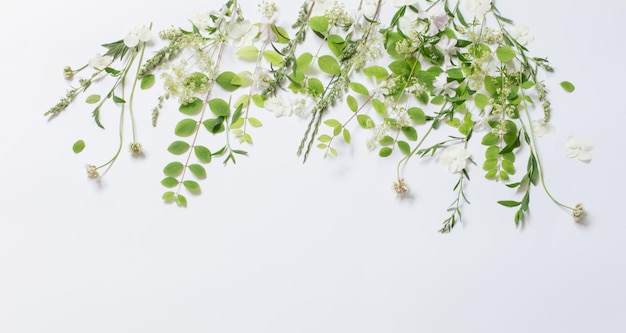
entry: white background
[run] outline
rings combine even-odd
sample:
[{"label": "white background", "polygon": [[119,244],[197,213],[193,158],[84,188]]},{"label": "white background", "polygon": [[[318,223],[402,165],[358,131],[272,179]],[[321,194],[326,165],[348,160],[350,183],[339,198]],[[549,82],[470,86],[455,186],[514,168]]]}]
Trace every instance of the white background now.
[{"label": "white background", "polygon": [[[116,149],[114,126],[103,132],[94,126],[87,107],[78,103],[50,122],[42,115],[67,89],[61,71],[65,65],[78,66],[101,50],[100,44],[118,39],[135,23],[153,22],[156,30],[185,23],[191,11],[217,8],[217,4],[187,0],[167,1],[109,1],[61,0],[50,2],[3,0],[0,4],[0,70],[2,103],[0,111],[0,333],[61,332],[493,332],[626,332],[625,224],[623,214],[624,93],[623,44],[625,1],[506,0],[497,2],[502,14],[530,27],[536,38],[529,47],[534,55],[547,56],[558,71],[547,78],[552,94],[556,134],[539,140],[548,184],[555,195],[566,203],[582,202],[589,214],[585,224],[576,224],[538,188],[532,190],[531,215],[523,228],[514,228],[512,211],[495,202],[516,197],[500,184],[485,182],[476,166],[467,193],[472,204],[464,211],[464,222],[447,235],[436,233],[453,197],[454,178],[433,161],[413,161],[406,173],[415,195],[412,200],[398,201],[389,188],[395,176],[395,162],[378,158],[363,147],[362,140],[343,150],[339,159],[323,160],[317,150],[304,166],[294,153],[306,122],[297,118],[277,119],[262,110],[257,115],[266,125],[253,133],[256,143],[236,166],[211,165],[202,196],[190,198],[189,209],[162,204],[161,168],[172,159],[165,150],[173,138],[174,109],[155,130],[149,125],[153,96],[146,96],[137,117],[140,139],[147,153],[142,160],[123,155],[100,184],[87,179],[83,165],[103,161]],[[563,157],[564,142],[570,133],[596,141],[593,161],[589,165]],[[292,21],[300,2],[278,1],[283,26]],[[562,79],[576,83],[576,93],[566,94],[557,86]],[[71,144],[85,138],[89,147],[80,155],[72,153]],[[245,1],[246,14],[256,20],[256,3]]]}]

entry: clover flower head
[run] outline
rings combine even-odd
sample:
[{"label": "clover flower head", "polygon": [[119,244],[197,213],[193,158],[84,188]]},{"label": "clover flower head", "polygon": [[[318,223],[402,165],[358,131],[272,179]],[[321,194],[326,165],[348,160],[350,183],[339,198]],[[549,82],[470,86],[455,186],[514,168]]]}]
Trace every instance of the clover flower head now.
[{"label": "clover flower head", "polygon": [[565,155],[570,158],[576,158],[581,161],[585,162],[589,162],[592,156],[591,151],[595,148],[595,144],[589,140],[573,136],[569,136],[566,143]]},{"label": "clover flower head", "polygon": [[418,2],[415,0],[392,0],[392,5],[395,7],[400,7],[414,5]]},{"label": "clover flower head", "polygon": [[124,39],[124,43],[127,47],[132,48],[137,46],[141,42],[146,42],[150,40],[151,36],[151,32],[149,26],[143,25],[137,25],[133,26],[127,34]]},{"label": "clover flower head", "polygon": [[543,119],[538,119],[533,121],[532,124],[532,128],[534,132],[538,137],[542,137],[547,134],[554,134],[556,131],[555,127],[550,123],[546,121],[542,118]]},{"label": "clover flower head", "polygon": [[435,95],[445,94],[451,97],[455,97],[457,92],[453,89],[459,88],[459,83],[454,80],[448,82],[447,74],[444,72],[437,77],[433,83],[434,88],[433,91]]},{"label": "clover flower head", "polygon": [[130,151],[132,155],[136,156],[141,154],[142,152],[142,146],[140,143],[136,142],[132,142],[129,146],[129,151]]},{"label": "clover flower head", "polygon": [[461,171],[466,168],[468,159],[470,158],[470,152],[463,148],[456,146],[449,146],[443,150],[439,156],[438,160],[440,163],[445,165],[450,173],[457,173]]},{"label": "clover flower head", "polygon": [[264,1],[258,5],[259,11],[263,18],[263,19],[268,20],[268,21],[273,19],[275,22],[277,10],[276,5],[274,2],[270,2]]},{"label": "clover flower head", "polygon": [[93,67],[95,69],[100,70],[105,68],[109,66],[113,61],[113,57],[111,56],[106,55],[104,56],[99,53],[98,52],[95,56],[88,61],[89,66]]},{"label": "clover flower head", "polygon": [[468,0],[466,3],[466,8],[471,12],[475,14],[475,16],[479,17],[483,17],[491,8],[492,0]]},{"label": "clover flower head", "polygon": [[399,178],[394,182],[392,187],[394,192],[400,197],[404,197],[407,196],[410,191],[410,188],[404,178]]},{"label": "clover flower head", "polygon": [[283,94],[277,94],[276,96],[272,96],[264,103],[264,107],[269,111],[273,112],[277,118],[280,117],[293,115],[294,111],[294,105],[291,99]]},{"label": "clover flower head", "polygon": [[578,203],[574,208],[572,211],[572,215],[573,219],[577,222],[583,219],[584,215],[584,210],[582,204],[583,203]]},{"label": "clover flower head", "polygon": [[86,165],[86,170],[89,178],[97,178],[99,177],[98,168],[94,165]]},{"label": "clover flower head", "polygon": [[204,30],[212,24],[211,14],[209,12],[203,11],[196,11],[192,13],[190,17],[190,21],[200,30]]},{"label": "clover flower head", "polygon": [[534,40],[534,36],[530,33],[528,26],[522,25],[518,26],[515,26],[510,32],[511,36],[519,43],[522,45],[527,45],[533,41]]}]

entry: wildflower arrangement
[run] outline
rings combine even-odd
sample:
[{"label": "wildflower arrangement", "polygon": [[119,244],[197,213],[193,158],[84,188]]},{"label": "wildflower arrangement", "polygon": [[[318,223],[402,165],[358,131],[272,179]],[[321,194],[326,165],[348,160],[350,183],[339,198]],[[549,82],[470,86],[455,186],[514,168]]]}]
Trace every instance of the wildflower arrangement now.
[{"label": "wildflower arrangement", "polygon": [[[533,38],[529,30],[502,15],[492,0],[390,0],[391,6],[383,0],[361,0],[355,8],[348,9],[337,0],[304,0],[291,26],[278,26],[279,11],[275,3],[263,1],[258,6],[261,22],[251,23],[237,0],[230,0],[215,10],[191,13],[189,27],[170,28],[157,33],[165,46],[146,54],[153,36],[152,24],[134,26],[123,39],[102,45],[106,50],[77,69],[65,67],[64,76],[72,82],[68,91],[45,115],[55,117],[81,96],[92,109],[95,125],[104,130],[99,113],[106,108],[119,111],[119,137],[115,154],[104,163],[87,165],[87,176],[98,179],[120,156],[126,141],[131,156],[142,155],[142,147],[135,132],[133,97],[141,90],[150,89],[158,80],[163,84],[162,93],[152,107],[152,125],[157,127],[160,111],[177,107],[181,118],[172,126],[176,138],[167,149],[173,160],[163,167],[163,201],[187,207],[187,194],[201,194],[201,179],[206,178],[208,165],[218,159],[227,165],[248,154],[255,132],[264,124],[253,115],[261,108],[272,112],[278,117],[297,115],[309,122],[296,152],[305,162],[317,149],[323,158],[340,156],[339,141],[350,145],[355,128],[370,134],[364,146],[384,158],[397,157],[396,173],[392,188],[399,197],[410,196],[411,190],[404,176],[407,163],[416,158],[435,159],[457,178],[448,216],[439,232],[450,232],[462,217],[462,209],[469,201],[464,191],[470,182],[470,172],[476,172],[521,193],[522,200],[499,200],[499,204],[515,209],[514,223],[520,225],[529,211],[531,189],[541,187],[555,204],[569,212],[576,221],[584,215],[582,204],[568,205],[557,200],[546,187],[541,158],[537,152],[538,138],[554,131],[550,118],[552,111],[544,76],[553,69],[546,58],[533,55],[527,47]],[[569,137],[564,155],[589,162],[594,144],[585,138]],[[221,68],[224,56],[237,57],[237,72]],[[111,81],[110,88],[103,93],[91,93],[93,85]],[[129,119],[132,138],[124,137],[124,120]],[[79,139],[72,147],[77,154],[85,148],[85,142]],[[563,80],[560,84],[569,93],[575,89],[572,83]],[[480,145],[470,145],[472,138]]]}]

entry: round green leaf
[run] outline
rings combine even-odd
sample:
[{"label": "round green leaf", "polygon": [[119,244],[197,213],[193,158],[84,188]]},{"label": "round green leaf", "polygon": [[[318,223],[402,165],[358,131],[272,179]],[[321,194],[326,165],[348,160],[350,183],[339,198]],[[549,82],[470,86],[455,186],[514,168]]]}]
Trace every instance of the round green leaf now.
[{"label": "round green leaf", "polygon": [[154,84],[156,80],[155,79],[155,75],[151,74],[147,74],[141,79],[140,86],[141,89],[144,90],[151,88]]},{"label": "round green leaf", "polygon": [[416,141],[418,137],[418,134],[414,127],[406,126],[404,127],[402,127],[402,131],[407,138],[408,139],[412,141]]},{"label": "round green leaf", "polygon": [[379,154],[380,157],[387,157],[391,155],[393,151],[392,148],[388,147],[384,147],[380,149]]},{"label": "round green leaf", "polygon": [[341,69],[339,63],[334,57],[328,55],[324,55],[318,58],[318,65],[321,70],[326,73],[332,75],[337,75],[341,73]]},{"label": "round green leaf", "polygon": [[203,146],[195,146],[194,149],[195,156],[202,162],[205,163],[210,163],[211,161],[212,156],[211,151],[207,148]]},{"label": "round green leaf", "polygon": [[85,147],[85,143],[83,140],[79,140],[74,143],[72,148],[73,152],[78,154],[79,153],[83,151]]},{"label": "round green leaf", "polygon": [[196,164],[192,164],[188,166],[189,169],[197,178],[202,179],[206,178],[207,175],[206,170],[202,165]]},{"label": "round green leaf", "polygon": [[506,46],[502,46],[497,48],[496,53],[497,56],[500,61],[504,63],[508,62],[514,59],[516,55],[515,51],[510,47]]},{"label": "round green leaf", "polygon": [[162,185],[168,188],[171,188],[176,186],[180,183],[179,182],[176,178],[172,177],[165,177],[161,182]]},{"label": "round green leaf", "polygon": [[200,192],[200,185],[195,181],[191,180],[187,180],[183,182],[183,186],[188,190],[193,193],[197,193]]},{"label": "round green leaf", "polygon": [[203,104],[204,104],[202,100],[196,97],[192,97],[192,102],[185,104],[181,104],[179,108],[179,111],[184,114],[189,115],[193,115],[197,114],[201,111]]},{"label": "round green leaf", "polygon": [[309,19],[309,26],[310,26],[312,30],[322,34],[326,33],[329,27],[329,23],[327,18],[323,16],[316,16]]},{"label": "round green leaf", "polygon": [[410,145],[407,142],[403,141],[398,141],[397,144],[400,151],[406,155],[409,155],[411,151]]},{"label": "round green leaf", "polygon": [[170,162],[163,170],[163,171],[166,176],[173,177],[180,175],[184,168],[184,165],[180,162]]},{"label": "round green leaf", "polygon": [[224,100],[219,98],[211,99],[208,103],[211,110],[216,116],[221,116],[226,117],[229,115],[230,111],[230,107],[228,103]]},{"label": "round green leaf", "polygon": [[182,120],[178,122],[175,128],[175,133],[177,136],[186,137],[191,135],[196,131],[198,124],[199,123],[195,120],[187,118]]},{"label": "round green leaf", "polygon": [[251,45],[247,45],[240,48],[236,51],[236,55],[245,60],[249,60],[252,61],[256,60],[259,51],[256,47]]},{"label": "round green leaf", "polygon": [[181,141],[176,141],[169,145],[170,146],[166,149],[171,153],[177,155],[183,154],[189,150],[190,146],[188,143]]},{"label": "round green leaf", "polygon": [[95,94],[91,94],[93,95],[88,96],[86,100],[86,103],[89,104],[94,104],[100,101],[101,97],[102,96]]},{"label": "round green leaf", "polygon": [[220,74],[219,74],[215,80],[216,83],[225,90],[229,92],[230,92],[234,91],[240,87],[239,85],[233,84],[233,80],[237,80],[237,75],[236,73],[227,71]]},{"label": "round green leaf", "polygon": [[575,89],[575,87],[571,82],[567,81],[562,81],[560,84],[561,86],[565,91],[570,93],[574,91]]}]

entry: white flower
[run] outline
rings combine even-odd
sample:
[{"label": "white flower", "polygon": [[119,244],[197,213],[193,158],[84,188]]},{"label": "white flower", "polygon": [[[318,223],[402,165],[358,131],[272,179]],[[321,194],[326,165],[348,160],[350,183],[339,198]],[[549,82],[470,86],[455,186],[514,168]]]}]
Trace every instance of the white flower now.
[{"label": "white flower", "polygon": [[103,69],[107,67],[111,64],[113,60],[113,56],[103,56],[99,53],[98,52],[95,56],[88,61],[88,65],[98,70]]},{"label": "white flower", "polygon": [[430,23],[429,29],[427,33],[429,35],[434,35],[440,31],[444,30],[448,22],[449,17],[447,13],[445,12],[443,3],[440,3],[425,12],[420,12],[419,16],[420,18],[428,20]]},{"label": "white flower", "polygon": [[127,47],[132,48],[136,46],[141,42],[145,42],[149,41],[151,37],[151,33],[150,28],[145,25],[137,25],[132,27],[124,39],[124,43]]},{"label": "white flower", "polygon": [[591,159],[591,151],[595,148],[595,144],[591,141],[573,136],[569,136],[567,140],[566,145],[565,153],[567,157],[572,158],[576,158],[584,162],[589,162]]},{"label": "white flower", "polygon": [[401,7],[406,6],[413,5],[418,2],[415,0],[392,0],[392,5],[396,7]]},{"label": "white flower", "polygon": [[420,35],[427,29],[427,25],[422,21],[418,19],[418,14],[409,9],[398,21],[398,25],[401,31],[408,36],[416,40],[419,34]]},{"label": "white flower", "polygon": [[[362,6],[362,12],[365,17],[369,18],[373,18],[375,15],[377,10],[378,4],[378,0],[365,0]],[[382,0],[380,5],[382,11],[382,6],[385,2],[386,1]]]},{"label": "white flower", "polygon": [[516,26],[512,29],[510,31],[511,36],[519,43],[522,45],[527,45],[534,40],[534,36],[530,33],[528,26],[521,25],[523,26]]},{"label": "white flower", "polygon": [[469,159],[470,155],[469,151],[457,146],[451,146],[444,149],[439,156],[438,161],[446,166],[450,173],[457,173],[462,171],[467,165],[467,160]]},{"label": "white flower", "polygon": [[244,46],[251,45],[253,40],[259,32],[259,28],[256,26],[252,26],[249,20],[245,20],[238,23],[229,23],[227,30],[229,35],[233,40],[233,47],[240,48]]},{"label": "white flower", "polygon": [[450,56],[455,54],[457,50],[456,44],[457,40],[453,38],[451,39],[447,36],[443,36],[437,44],[436,46],[441,52],[444,56],[444,67],[445,65],[446,67],[450,60]]},{"label": "white flower", "polygon": [[433,93],[436,95],[444,94],[453,97],[456,95],[455,89],[459,87],[459,83],[455,80],[448,82],[447,74],[444,72],[437,77],[433,83],[434,88]]},{"label": "white flower", "polygon": [[326,13],[326,11],[331,9],[336,6],[337,2],[336,0],[315,0],[314,3],[310,16],[312,17],[319,16],[324,16]]},{"label": "white flower", "polygon": [[483,17],[491,8],[491,6],[492,0],[467,0],[466,4],[466,8],[473,13],[478,17]]},{"label": "white flower", "polygon": [[274,11],[271,17],[263,16],[262,21],[259,27],[260,35],[259,39],[265,44],[277,41],[277,36],[273,30],[273,27],[278,17],[278,12]]},{"label": "white flower", "polygon": [[294,112],[294,105],[291,99],[283,94],[278,94],[275,96],[271,97],[264,103],[264,107],[269,111],[273,112],[276,117],[291,116]]},{"label": "white flower", "polygon": [[191,14],[190,21],[201,31],[205,30],[207,27],[212,25],[211,15],[209,12],[203,11],[196,11]]},{"label": "white flower", "polygon": [[489,104],[484,108],[482,113],[480,112],[476,113],[472,112],[471,120],[474,122],[473,132],[483,132],[490,129],[489,121],[492,121],[494,117],[491,113],[493,106]]},{"label": "white flower", "polygon": [[538,137],[542,137],[547,134],[553,134],[557,131],[556,130],[552,124],[548,122],[547,122],[543,119],[537,119],[532,122],[532,128],[534,132]]}]

